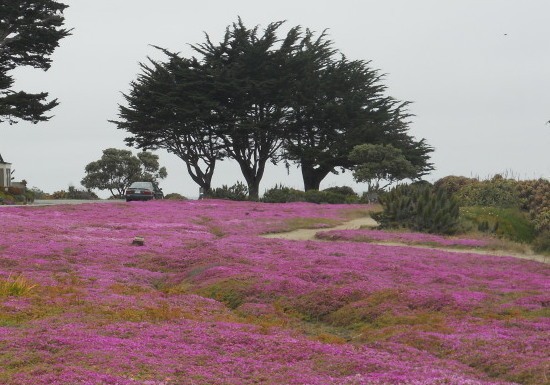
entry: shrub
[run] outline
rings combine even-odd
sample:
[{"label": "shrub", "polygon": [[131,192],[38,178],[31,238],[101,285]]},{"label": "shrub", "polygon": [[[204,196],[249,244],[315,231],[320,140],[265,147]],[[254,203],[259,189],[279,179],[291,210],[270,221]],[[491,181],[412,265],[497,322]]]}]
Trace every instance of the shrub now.
[{"label": "shrub", "polygon": [[533,224],[529,219],[527,214],[518,208],[506,208],[484,207],[475,206],[473,207],[463,207],[460,214],[465,228],[469,223],[471,228],[475,228],[479,231],[488,233],[517,242],[528,243],[532,241],[535,237],[535,229]]},{"label": "shrub", "polygon": [[29,280],[20,275],[15,277],[10,276],[6,279],[0,279],[0,296],[23,296],[29,294],[30,292],[36,285],[32,284]]},{"label": "shrub", "polygon": [[180,194],[176,193],[170,193],[165,196],[164,199],[175,200],[186,200],[188,199],[184,196]]},{"label": "shrub", "polygon": [[[349,203],[349,196],[343,195],[338,193],[327,191],[309,190],[304,193],[304,198],[306,202],[315,203],[322,204],[320,203],[336,204],[340,204]],[[353,197],[351,200],[355,200]]]},{"label": "shrub", "polygon": [[275,187],[270,189],[265,192],[261,200],[262,202],[271,203],[279,203],[298,202],[305,201],[304,192],[300,190],[295,189],[283,186],[284,185],[276,185]]},{"label": "shrub", "polygon": [[518,182],[511,179],[504,179],[501,175],[497,175],[490,180],[482,181],[481,182],[468,184],[459,189],[455,195],[461,206],[479,206],[502,207],[521,207],[521,202],[518,187]]},{"label": "shrub", "polygon": [[326,192],[334,193],[346,196],[358,197],[357,193],[350,187],[348,186],[333,186],[335,187],[330,187],[323,190],[321,191]]},{"label": "shrub", "polygon": [[52,199],[73,199],[84,200],[99,199],[99,197],[93,192],[89,190],[81,190],[77,189],[73,186],[69,186],[68,191],[62,190],[54,192],[51,196]]},{"label": "shrub", "polygon": [[37,187],[32,187],[32,188],[27,190],[27,191],[32,193],[34,197],[34,199],[46,199],[50,198],[50,195],[46,193],[42,190]]},{"label": "shrub", "polygon": [[458,225],[459,207],[457,201],[452,197],[448,196],[444,190],[436,189],[429,185],[423,184],[415,184],[411,185],[402,185],[381,196],[380,200],[383,207],[383,211],[374,217],[380,222],[382,228],[408,228],[414,231],[443,234],[450,234],[455,233],[458,229]]},{"label": "shrub", "polygon": [[537,252],[542,253],[549,254],[550,252],[550,231],[548,230],[539,234],[534,240],[532,244],[533,250]]},{"label": "shrub", "polygon": [[238,201],[244,201],[248,199],[248,187],[241,182],[237,182],[237,183],[229,187],[227,185],[223,185],[221,188],[215,188],[210,191],[206,197],[214,199],[226,199]]},{"label": "shrub", "polygon": [[536,180],[518,181],[518,190],[522,209],[528,211],[531,219],[533,220],[536,230],[540,232],[550,231],[550,181],[543,179]]},{"label": "shrub", "polygon": [[440,189],[444,190],[450,195],[456,194],[460,189],[468,185],[479,183],[477,179],[473,178],[469,178],[462,176],[454,176],[450,175],[452,176],[447,176],[438,180],[434,183],[434,187]]}]

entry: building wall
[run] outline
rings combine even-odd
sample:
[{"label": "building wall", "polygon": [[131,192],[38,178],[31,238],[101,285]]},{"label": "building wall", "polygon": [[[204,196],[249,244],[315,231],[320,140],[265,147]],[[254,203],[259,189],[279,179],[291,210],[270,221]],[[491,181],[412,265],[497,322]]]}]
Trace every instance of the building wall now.
[{"label": "building wall", "polygon": [[11,164],[7,163],[0,163],[0,187],[10,187],[11,185]]}]

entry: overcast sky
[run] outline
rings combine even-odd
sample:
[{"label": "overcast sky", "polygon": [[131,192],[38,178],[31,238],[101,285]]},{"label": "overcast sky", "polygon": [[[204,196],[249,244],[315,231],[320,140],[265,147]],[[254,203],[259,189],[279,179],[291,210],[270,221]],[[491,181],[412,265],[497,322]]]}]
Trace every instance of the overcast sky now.
[{"label": "overcast sky", "polygon": [[[99,159],[105,147],[125,148],[123,133],[107,120],[117,118],[118,104],[123,102],[121,93],[129,91],[129,84],[139,73],[138,63],[146,61],[147,56],[162,58],[150,44],[157,45],[190,57],[189,44],[204,42],[204,31],[219,42],[227,26],[241,17],[246,26],[265,26],[271,21],[286,20],[288,27],[299,25],[319,32],[325,29],[336,47],[349,58],[371,61],[371,66],[386,75],[387,93],[397,99],[413,101],[409,111],[415,115],[409,132],[418,139],[423,138],[436,149],[432,157],[436,170],[425,178],[432,182],[446,175],[478,176],[484,178],[501,172],[522,180],[550,176],[550,110],[550,0],[367,0],[313,1],[281,0],[268,3],[248,0],[189,2],[177,0],[64,0],[69,6],[65,13],[67,27],[74,28],[71,36],[61,40],[49,71],[25,69],[15,71],[15,88],[31,92],[47,91],[60,102],[49,122],[34,125],[24,122],[12,126],[0,125],[0,151],[5,161],[13,163],[15,180],[26,179],[30,185],[49,192],[80,185],[86,163]],[[190,197],[198,196],[198,187],[187,174],[184,163],[174,155],[159,149],[160,163],[167,167],[169,177],[160,184],[165,193],[177,192]],[[260,193],[278,183],[297,188],[303,187],[299,169],[270,166],[261,182]],[[235,163],[226,160],[215,169],[213,187],[244,181]],[[330,175],[320,188],[348,184],[361,192],[367,187],[355,184],[349,172],[342,175]]]}]

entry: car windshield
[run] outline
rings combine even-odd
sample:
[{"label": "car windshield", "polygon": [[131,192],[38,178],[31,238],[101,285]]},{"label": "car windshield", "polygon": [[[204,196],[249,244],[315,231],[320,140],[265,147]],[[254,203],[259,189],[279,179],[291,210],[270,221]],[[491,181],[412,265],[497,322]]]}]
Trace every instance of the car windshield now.
[{"label": "car windshield", "polygon": [[153,190],[153,186],[151,182],[135,182],[131,184],[130,188],[134,188],[147,189]]}]

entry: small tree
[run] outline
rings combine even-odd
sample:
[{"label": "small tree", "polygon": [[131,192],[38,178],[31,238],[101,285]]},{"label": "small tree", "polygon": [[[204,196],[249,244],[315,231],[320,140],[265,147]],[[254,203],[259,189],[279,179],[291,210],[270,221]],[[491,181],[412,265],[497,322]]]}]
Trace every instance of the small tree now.
[{"label": "small tree", "polygon": [[[417,169],[405,156],[401,150],[390,145],[370,144],[363,144],[354,147],[349,156],[350,160],[358,165],[353,170],[354,179],[358,182],[367,182],[369,191],[377,191],[383,189],[393,183],[406,179],[413,179],[417,173]],[[380,187],[380,182],[384,180],[388,182],[384,185]]]},{"label": "small tree", "polygon": [[103,151],[102,159],[89,163],[85,168],[86,176],[82,179],[81,184],[88,189],[108,190],[113,197],[121,197],[128,186],[134,181],[141,180],[155,182],[159,179],[164,179],[167,175],[166,167],[160,167],[158,160],[158,156],[148,152],[142,152],[135,156],[128,150],[123,150],[110,148]]}]

